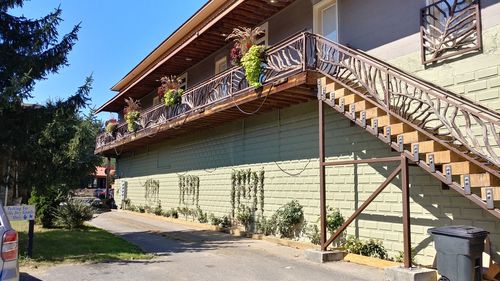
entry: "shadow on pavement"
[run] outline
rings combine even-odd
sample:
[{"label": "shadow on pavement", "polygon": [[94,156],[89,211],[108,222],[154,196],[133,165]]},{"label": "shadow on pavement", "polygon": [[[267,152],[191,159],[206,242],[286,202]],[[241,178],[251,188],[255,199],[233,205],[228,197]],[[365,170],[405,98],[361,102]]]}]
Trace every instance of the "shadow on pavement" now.
[{"label": "shadow on pavement", "polygon": [[23,272],[20,272],[20,279],[18,280],[23,281],[42,281],[42,280],[32,276],[27,273]]},{"label": "shadow on pavement", "polygon": [[119,234],[122,238],[137,245],[143,250],[150,253],[154,253],[158,256],[167,256],[172,253],[191,252],[197,252],[211,250],[219,250],[225,248],[232,248],[237,246],[246,240],[241,238],[231,236],[227,234],[202,230],[185,230],[181,231],[151,231],[129,232]]}]

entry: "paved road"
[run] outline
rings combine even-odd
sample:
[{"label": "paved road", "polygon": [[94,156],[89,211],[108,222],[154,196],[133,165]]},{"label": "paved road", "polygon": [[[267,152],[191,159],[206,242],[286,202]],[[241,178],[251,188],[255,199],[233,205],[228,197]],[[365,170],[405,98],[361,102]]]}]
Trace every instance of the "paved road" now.
[{"label": "paved road", "polygon": [[92,224],[121,236],[125,239],[140,246],[145,251],[154,253],[158,256],[148,261],[129,261],[57,266],[32,272],[24,276],[25,280],[89,280],[211,280],[353,280],[383,280],[383,270],[344,262],[330,263],[320,265],[303,260],[303,251],[278,245],[264,241],[236,238],[226,234],[189,228],[184,226],[123,212],[103,213],[93,220]]}]

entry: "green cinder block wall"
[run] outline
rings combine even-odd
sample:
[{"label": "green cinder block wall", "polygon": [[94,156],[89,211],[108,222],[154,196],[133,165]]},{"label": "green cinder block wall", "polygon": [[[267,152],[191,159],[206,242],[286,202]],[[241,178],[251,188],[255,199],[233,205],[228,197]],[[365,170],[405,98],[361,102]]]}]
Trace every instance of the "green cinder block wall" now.
[{"label": "green cinder block wall", "polygon": [[[203,211],[220,216],[230,213],[231,174],[233,170],[250,168],[254,171],[265,170],[265,215],[270,216],[277,208],[295,198],[304,206],[307,221],[313,223],[317,222],[319,211],[318,124],[317,102],[305,104],[248,118],[149,146],[130,154],[119,155],[116,188],[123,181],[127,181],[128,189],[127,196],[134,205],[145,205],[144,182],[149,179],[160,180],[159,200],[165,210],[179,207],[179,191],[178,184],[180,175],[196,175],[200,178],[199,204]],[[412,243],[418,253],[417,262],[423,264],[432,264],[435,253],[432,240],[427,233],[427,229],[436,226],[466,224],[484,228],[491,233],[495,259],[499,258],[500,242],[500,222],[495,218],[452,190],[443,190],[440,183],[418,168],[410,166]],[[444,64],[424,68],[420,63],[420,53],[414,53],[389,61],[394,65],[478,102],[496,111],[500,110],[500,25],[483,32],[483,52],[448,61]],[[402,228],[400,179],[396,178],[373,202],[347,230],[348,235],[358,235],[362,239],[377,238],[382,240],[390,255],[395,257],[402,248]],[[351,165],[327,168],[327,202],[329,206],[339,208],[346,219],[385,179],[395,166],[379,165]],[[331,110],[327,110],[326,121],[326,139],[328,160],[378,157],[392,155],[388,147],[360,128],[351,126],[347,120]]]}]

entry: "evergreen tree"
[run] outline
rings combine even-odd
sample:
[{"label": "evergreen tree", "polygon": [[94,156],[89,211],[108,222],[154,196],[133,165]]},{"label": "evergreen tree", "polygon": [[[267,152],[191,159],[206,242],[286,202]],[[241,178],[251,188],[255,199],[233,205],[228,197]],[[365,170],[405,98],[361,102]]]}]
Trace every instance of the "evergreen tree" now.
[{"label": "evergreen tree", "polygon": [[58,8],[51,13],[40,19],[28,19],[23,16],[19,17],[11,15],[7,11],[13,7],[23,7],[23,0],[1,0],[0,5],[0,110],[10,107],[19,107],[23,100],[32,96],[32,89],[37,80],[45,79],[48,74],[57,72],[62,66],[67,65],[67,56],[78,39],[77,35],[80,25],[75,25],[71,32],[65,35],[59,41],[57,28],[61,21],[62,10]]},{"label": "evergreen tree", "polygon": [[78,25],[69,33],[59,39],[57,28],[61,20],[61,8],[42,18],[35,20],[13,16],[7,13],[10,8],[22,7],[23,0],[1,0],[0,5],[0,132],[0,164],[9,167],[2,177],[0,187],[9,187],[21,196],[25,202],[31,193],[30,203],[36,204],[37,216],[45,227],[52,226],[55,210],[68,195],[71,190],[79,187],[95,170],[102,158],[94,154],[96,136],[101,126],[92,113],[87,116],[82,115],[82,110],[88,106],[92,77],[88,77],[76,93],[65,100],[50,101],[45,105],[22,105],[23,100],[32,96],[34,86],[37,80],[45,79],[48,74],[55,73],[68,63],[67,56],[77,40]]}]

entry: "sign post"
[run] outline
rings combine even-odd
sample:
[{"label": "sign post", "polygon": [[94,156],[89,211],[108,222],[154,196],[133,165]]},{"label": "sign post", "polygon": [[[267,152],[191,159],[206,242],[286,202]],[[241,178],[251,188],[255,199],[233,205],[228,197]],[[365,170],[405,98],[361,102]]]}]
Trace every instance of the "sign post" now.
[{"label": "sign post", "polygon": [[28,235],[27,256],[32,259],[34,233],[35,207],[34,205],[22,205],[18,206],[4,206],[5,212],[10,221],[29,221]]}]

